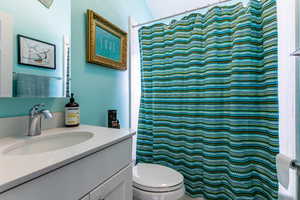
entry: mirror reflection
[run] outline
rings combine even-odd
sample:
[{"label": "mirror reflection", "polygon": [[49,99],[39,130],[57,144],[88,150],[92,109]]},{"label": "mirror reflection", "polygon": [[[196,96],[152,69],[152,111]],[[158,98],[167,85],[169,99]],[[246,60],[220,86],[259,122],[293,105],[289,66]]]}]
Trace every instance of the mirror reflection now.
[{"label": "mirror reflection", "polygon": [[6,0],[0,4],[0,97],[26,97],[30,98],[39,97],[65,97],[69,96],[70,86],[70,51],[71,25],[71,9],[70,0],[57,1],[37,0],[28,0],[24,1],[14,0]]}]

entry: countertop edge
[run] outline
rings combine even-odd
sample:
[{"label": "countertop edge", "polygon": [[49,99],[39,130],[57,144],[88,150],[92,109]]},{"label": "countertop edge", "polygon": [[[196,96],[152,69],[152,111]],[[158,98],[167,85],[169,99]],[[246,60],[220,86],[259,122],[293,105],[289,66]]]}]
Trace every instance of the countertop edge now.
[{"label": "countertop edge", "polygon": [[66,160],[56,163],[53,165],[51,165],[46,168],[33,172],[32,173],[20,178],[18,178],[8,183],[1,185],[0,186],[0,195],[5,193],[17,187],[32,181],[42,176],[50,173],[56,170],[68,165],[81,159],[89,156],[93,154],[101,151],[109,147],[122,142],[134,136],[137,133],[130,130],[127,135],[125,135],[112,141],[106,143],[92,149],[90,149],[82,153],[71,158],[67,158]]}]

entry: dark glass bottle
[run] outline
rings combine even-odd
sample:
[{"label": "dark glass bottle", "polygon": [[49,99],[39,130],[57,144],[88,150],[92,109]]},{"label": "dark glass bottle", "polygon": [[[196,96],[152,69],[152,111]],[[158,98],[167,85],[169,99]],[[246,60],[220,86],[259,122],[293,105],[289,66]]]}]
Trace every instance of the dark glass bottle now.
[{"label": "dark glass bottle", "polygon": [[72,92],[71,97],[69,103],[68,102],[65,106],[65,126],[68,127],[75,127],[80,125],[80,108],[79,104],[75,102],[74,95]]}]

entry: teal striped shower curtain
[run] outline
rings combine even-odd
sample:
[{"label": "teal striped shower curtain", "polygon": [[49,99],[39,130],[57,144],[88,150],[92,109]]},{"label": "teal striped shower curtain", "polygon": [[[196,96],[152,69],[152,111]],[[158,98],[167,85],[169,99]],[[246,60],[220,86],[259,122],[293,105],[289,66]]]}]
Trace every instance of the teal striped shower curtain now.
[{"label": "teal striped shower curtain", "polygon": [[241,2],[231,6],[214,7],[204,14],[192,14],[170,24],[158,24],[142,27],[139,32],[141,51],[142,95],[139,120],[137,154],[138,162],[163,164],[179,171],[184,175],[187,192],[191,197],[203,197],[208,200],[252,200],[277,199],[278,191],[275,162],[275,156],[278,152],[278,108],[277,85],[277,37],[276,0],[251,0],[245,8]]}]

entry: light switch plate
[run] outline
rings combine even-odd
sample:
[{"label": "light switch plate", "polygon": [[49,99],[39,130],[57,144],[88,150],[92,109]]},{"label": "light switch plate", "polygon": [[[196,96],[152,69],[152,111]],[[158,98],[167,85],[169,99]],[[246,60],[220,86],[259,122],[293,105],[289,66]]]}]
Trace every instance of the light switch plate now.
[{"label": "light switch plate", "polygon": [[39,0],[46,8],[50,8],[52,5],[54,0]]}]

